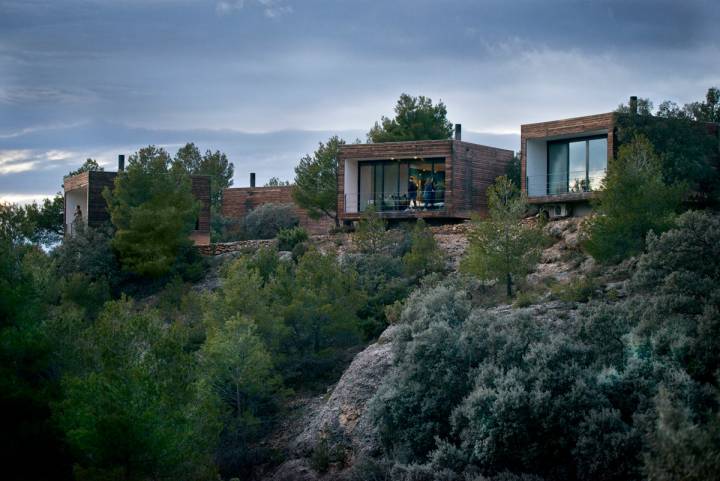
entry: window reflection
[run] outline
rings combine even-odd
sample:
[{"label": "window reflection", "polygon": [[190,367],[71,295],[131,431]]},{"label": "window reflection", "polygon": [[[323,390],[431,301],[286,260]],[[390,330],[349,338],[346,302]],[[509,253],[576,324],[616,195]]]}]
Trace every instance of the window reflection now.
[{"label": "window reflection", "polygon": [[378,211],[431,210],[445,208],[445,158],[422,159],[366,161],[359,163],[359,183],[358,210],[365,211],[369,205],[374,205]]}]

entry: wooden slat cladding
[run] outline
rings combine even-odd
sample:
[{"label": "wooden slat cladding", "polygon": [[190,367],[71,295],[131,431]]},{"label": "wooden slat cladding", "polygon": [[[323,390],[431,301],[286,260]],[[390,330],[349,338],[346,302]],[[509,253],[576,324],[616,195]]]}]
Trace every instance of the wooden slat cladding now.
[{"label": "wooden slat cladding", "polygon": [[608,131],[608,163],[614,156],[614,134],[615,116],[613,112],[538,123],[521,125],[521,183],[522,191],[527,193],[527,140],[531,139],[556,138],[575,135],[580,136],[587,133],[602,131]]},{"label": "wooden slat cladding", "polygon": [[110,221],[110,216],[107,208],[107,204],[102,194],[105,188],[113,189],[115,177],[117,176],[117,172],[89,172],[88,195],[88,211],[87,215],[88,225],[93,227],[97,227],[105,223]]},{"label": "wooden slat cladding", "polygon": [[292,198],[292,186],[280,186],[278,187],[250,187],[225,189],[223,196],[222,214],[226,217],[239,220],[246,216],[250,211],[262,205],[270,203],[285,204],[292,204],[295,212],[300,221],[300,225],[312,234],[326,234],[334,225],[334,220],[324,217],[316,220],[309,217],[307,211],[296,205]]},{"label": "wooden slat cladding", "polygon": [[514,153],[509,150],[501,149],[465,142],[455,142],[453,159],[454,171],[455,198],[453,214],[458,217],[469,218],[472,213],[477,213],[483,216],[487,215],[487,188],[492,185],[497,177],[505,174],[507,165],[512,159]]},{"label": "wooden slat cladding", "polygon": [[445,209],[436,211],[381,212],[382,216],[390,219],[411,218],[452,218],[467,219],[474,213],[485,214],[487,210],[486,205],[486,188],[494,182],[496,177],[503,174],[508,163],[513,157],[513,151],[464,142],[449,140],[396,142],[372,144],[358,144],[346,145],[341,148],[339,159],[338,188],[338,206],[342,220],[356,220],[360,218],[361,213],[346,213],[344,188],[345,162],[349,160],[359,161],[368,160],[411,160],[417,158],[445,158]]},{"label": "wooden slat cladding", "polygon": [[191,189],[193,195],[196,200],[200,201],[201,205],[198,215],[198,227],[197,232],[202,233],[210,233],[211,213],[210,182],[210,176],[191,176]]}]

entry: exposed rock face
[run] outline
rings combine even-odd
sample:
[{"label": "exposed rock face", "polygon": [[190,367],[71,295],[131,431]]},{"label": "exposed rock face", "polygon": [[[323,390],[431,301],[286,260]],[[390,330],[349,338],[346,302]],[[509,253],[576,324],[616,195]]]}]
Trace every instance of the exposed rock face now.
[{"label": "exposed rock face", "polygon": [[[392,364],[392,339],[397,330],[396,326],[390,326],[380,337],[376,343],[370,345],[356,356],[337,384],[324,404],[309,409],[301,424],[305,427],[290,443],[289,450],[291,459],[281,464],[269,479],[273,481],[298,480],[313,480],[321,478],[309,465],[308,459],[319,444],[324,441],[329,450],[344,450],[348,456],[348,461],[352,463],[352,458],[362,453],[377,453],[379,446],[379,440],[367,412],[367,405],[381,384]],[[322,479],[335,479],[335,474],[326,474]]]},{"label": "exposed rock face", "polygon": [[308,419],[307,426],[291,445],[292,451],[300,455],[308,455],[323,438],[332,448],[334,444],[343,443],[355,453],[374,452],[379,448],[376,434],[367,416],[367,404],[377,390],[392,364],[392,354],[391,349],[393,337],[397,329],[392,325],[381,336],[376,343],[370,345],[356,356],[335,387],[325,405]]},{"label": "exposed rock face", "polygon": [[544,227],[544,233],[553,240],[553,244],[542,252],[540,261],[535,270],[527,276],[527,281],[532,284],[538,284],[549,280],[566,283],[580,274],[585,275],[595,268],[594,260],[582,253],[579,247],[582,233],[583,218],[569,218],[561,220],[551,221]]}]

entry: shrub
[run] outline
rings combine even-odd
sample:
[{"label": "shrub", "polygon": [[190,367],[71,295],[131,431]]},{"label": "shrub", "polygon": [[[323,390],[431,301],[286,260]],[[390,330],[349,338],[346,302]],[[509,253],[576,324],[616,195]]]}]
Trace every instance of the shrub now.
[{"label": "shrub", "polygon": [[561,300],[568,302],[577,302],[582,303],[586,302],[595,296],[596,291],[598,287],[596,280],[589,276],[585,276],[581,277],[578,277],[567,283],[557,283],[552,289],[553,296]]},{"label": "shrub", "polygon": [[353,239],[358,251],[362,253],[378,253],[386,249],[390,244],[387,232],[387,226],[385,221],[376,210],[374,206],[369,206],[363,213],[359,222]]},{"label": "shrub", "polygon": [[244,233],[244,237],[248,239],[270,239],[275,238],[282,229],[289,229],[295,227],[299,224],[299,219],[292,204],[286,204],[268,203],[255,208],[246,215],[243,221]]},{"label": "shrub", "polygon": [[402,258],[406,275],[418,278],[431,272],[436,272],[442,270],[444,266],[444,259],[433,234],[425,223],[423,219],[418,219],[410,234],[410,249]]},{"label": "shrub", "polygon": [[278,243],[278,249],[282,251],[292,251],[297,244],[307,241],[309,237],[307,231],[301,227],[294,227],[292,228],[285,228],[280,230],[277,235]]},{"label": "shrub", "polygon": [[648,140],[638,136],[631,142],[621,147],[617,157],[609,166],[607,175],[603,182],[603,187],[594,203],[597,214],[588,221],[587,237],[583,244],[585,249],[597,260],[604,263],[615,263],[641,253],[645,246],[645,238],[649,230],[659,234],[672,226],[672,218],[679,207],[686,188],[680,184],[669,185],[664,182],[661,161]]}]

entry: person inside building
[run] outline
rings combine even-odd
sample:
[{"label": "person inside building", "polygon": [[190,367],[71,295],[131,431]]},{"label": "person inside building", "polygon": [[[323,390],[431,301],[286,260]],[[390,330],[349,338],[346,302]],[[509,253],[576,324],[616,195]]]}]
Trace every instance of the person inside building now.
[{"label": "person inside building", "polygon": [[433,178],[429,177],[425,184],[423,194],[424,201],[424,205],[426,209],[432,209],[434,202],[434,192],[435,194]]}]

